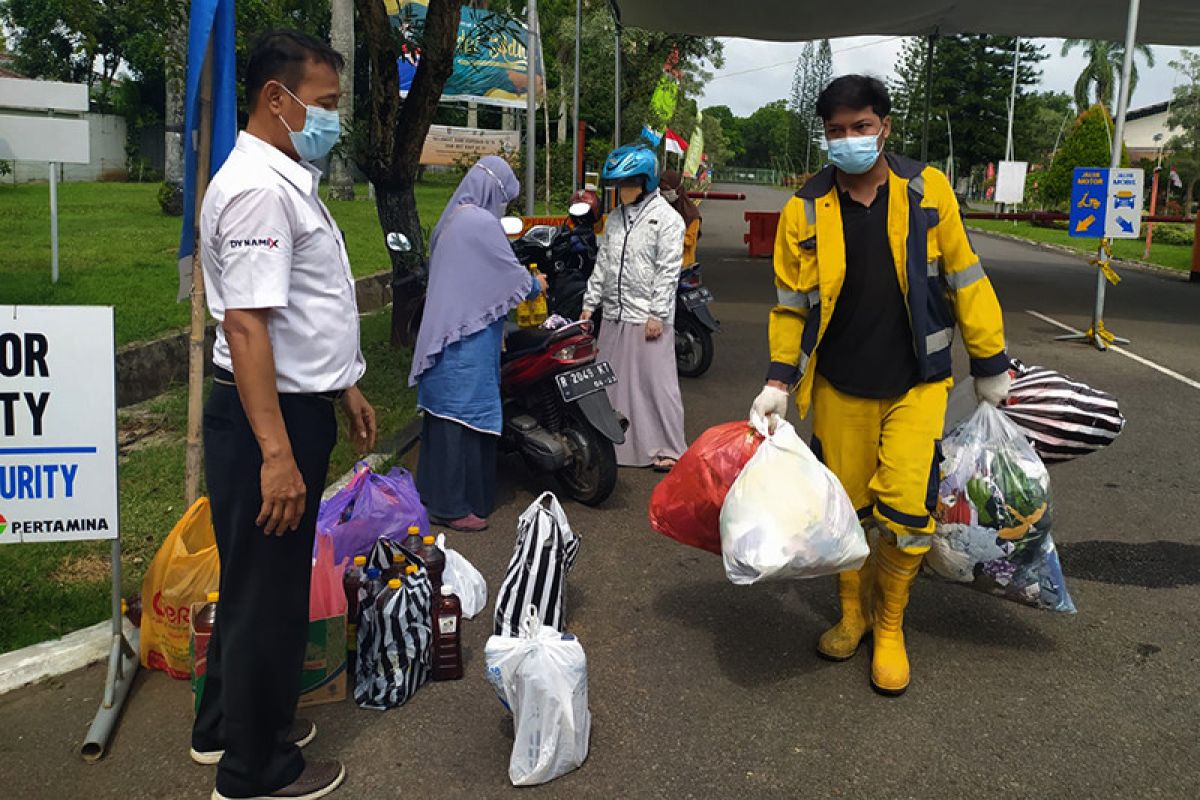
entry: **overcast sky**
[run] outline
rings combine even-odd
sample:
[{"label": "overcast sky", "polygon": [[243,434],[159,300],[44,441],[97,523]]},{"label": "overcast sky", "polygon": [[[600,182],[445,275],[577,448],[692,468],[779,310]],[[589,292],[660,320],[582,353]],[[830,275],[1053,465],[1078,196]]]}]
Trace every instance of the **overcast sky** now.
[{"label": "overcast sky", "polygon": [[[789,96],[795,62],[803,48],[804,43],[781,43],[725,38],[725,67],[715,73],[700,106],[727,105],[739,116],[748,116],[761,106]],[[903,37],[866,36],[832,39],[834,76],[854,72],[865,72],[885,79],[891,74],[903,43]],[[1139,81],[1131,101],[1131,109],[1169,100],[1177,74],[1167,63],[1177,58],[1181,49],[1172,47],[1154,47],[1156,68],[1148,69],[1139,55]],[[1049,58],[1041,63],[1044,89],[1072,93],[1074,84],[1084,65],[1084,59],[1078,48],[1065,58],[1060,56],[1062,39],[1040,39]]]}]

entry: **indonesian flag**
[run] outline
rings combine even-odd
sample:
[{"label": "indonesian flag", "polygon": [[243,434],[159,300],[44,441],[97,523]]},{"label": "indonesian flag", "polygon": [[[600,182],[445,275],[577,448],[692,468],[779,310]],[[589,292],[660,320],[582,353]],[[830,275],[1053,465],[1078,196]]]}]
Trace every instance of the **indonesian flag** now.
[{"label": "indonesian flag", "polygon": [[1183,188],[1183,184],[1181,179],[1175,168],[1172,166],[1170,170],[1170,178],[1171,184],[1177,188]]},{"label": "indonesian flag", "polygon": [[689,146],[687,141],[678,134],[668,128],[664,135],[665,148],[668,153],[674,153],[681,156],[687,151]]}]

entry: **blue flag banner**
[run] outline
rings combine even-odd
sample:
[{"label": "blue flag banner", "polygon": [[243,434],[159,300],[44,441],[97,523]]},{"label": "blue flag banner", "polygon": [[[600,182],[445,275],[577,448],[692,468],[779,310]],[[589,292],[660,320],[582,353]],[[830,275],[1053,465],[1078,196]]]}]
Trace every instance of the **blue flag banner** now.
[{"label": "blue flag banner", "polygon": [[648,143],[653,147],[657,149],[660,145],[662,141],[663,135],[653,129],[648,125],[644,125],[640,135],[641,135],[642,139]]},{"label": "blue flag banner", "polygon": [[203,63],[210,41],[212,45],[212,139],[209,178],[216,173],[235,144],[237,132],[235,36],[235,15],[234,0],[192,0],[189,26],[185,105],[183,199],[184,209],[179,251],[179,301],[190,294],[195,245],[195,222],[200,209],[196,208],[195,198],[200,140],[200,88]]}]

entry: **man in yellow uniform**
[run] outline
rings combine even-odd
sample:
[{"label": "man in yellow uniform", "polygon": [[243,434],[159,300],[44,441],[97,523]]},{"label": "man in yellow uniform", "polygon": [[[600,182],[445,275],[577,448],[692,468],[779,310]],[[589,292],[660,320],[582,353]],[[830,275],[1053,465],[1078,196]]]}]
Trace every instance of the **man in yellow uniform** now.
[{"label": "man in yellow uniform", "polygon": [[771,360],[767,385],[754,403],[754,412],[784,417],[790,390],[795,392],[801,416],[813,409],[814,451],[840,479],[863,520],[876,523],[872,556],[862,570],[839,574],[842,620],[820,638],[818,652],[839,662],[851,658],[868,632],[873,636],[872,685],[884,694],[902,694],[911,679],[901,626],[911,584],[930,545],[940,457],[939,445],[951,382],[951,347],[955,325],[962,331],[979,400],[999,405],[1009,393],[1009,378],[1001,309],[993,289],[968,241],[950,183],[941,171],[903,157],[882,154],[891,129],[890,100],[884,84],[873,78],[851,74],[834,80],[820,95],[815,109],[823,121],[831,164],[811,179],[781,211],[774,260],[778,298],[769,322]]}]

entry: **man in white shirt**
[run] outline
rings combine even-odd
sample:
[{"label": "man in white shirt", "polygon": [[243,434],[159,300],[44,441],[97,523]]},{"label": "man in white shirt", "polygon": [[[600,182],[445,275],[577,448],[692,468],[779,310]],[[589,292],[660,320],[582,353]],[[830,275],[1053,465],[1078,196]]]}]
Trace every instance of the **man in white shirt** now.
[{"label": "man in white shirt", "polygon": [[337,433],[336,404],[344,409],[356,448],[365,454],[375,445],[375,413],[355,385],[366,369],[361,353],[354,285],[342,235],[317,194],[320,171],[309,163],[326,155],[340,133],[337,108],[342,57],[323,42],[303,34],[281,31],[264,35],[250,56],[245,82],[249,114],[247,126],[208,189],[201,214],[201,254],[210,311],[218,322],[213,389],[204,414],[206,476],[222,570],[216,624],[208,652],[207,678],[192,736],[192,758],[202,764],[219,764],[213,798],[319,798],[338,788],[346,773],[339,761],[306,763],[299,749],[315,737],[315,726],[295,718],[308,625],[310,571],[317,511]]}]

